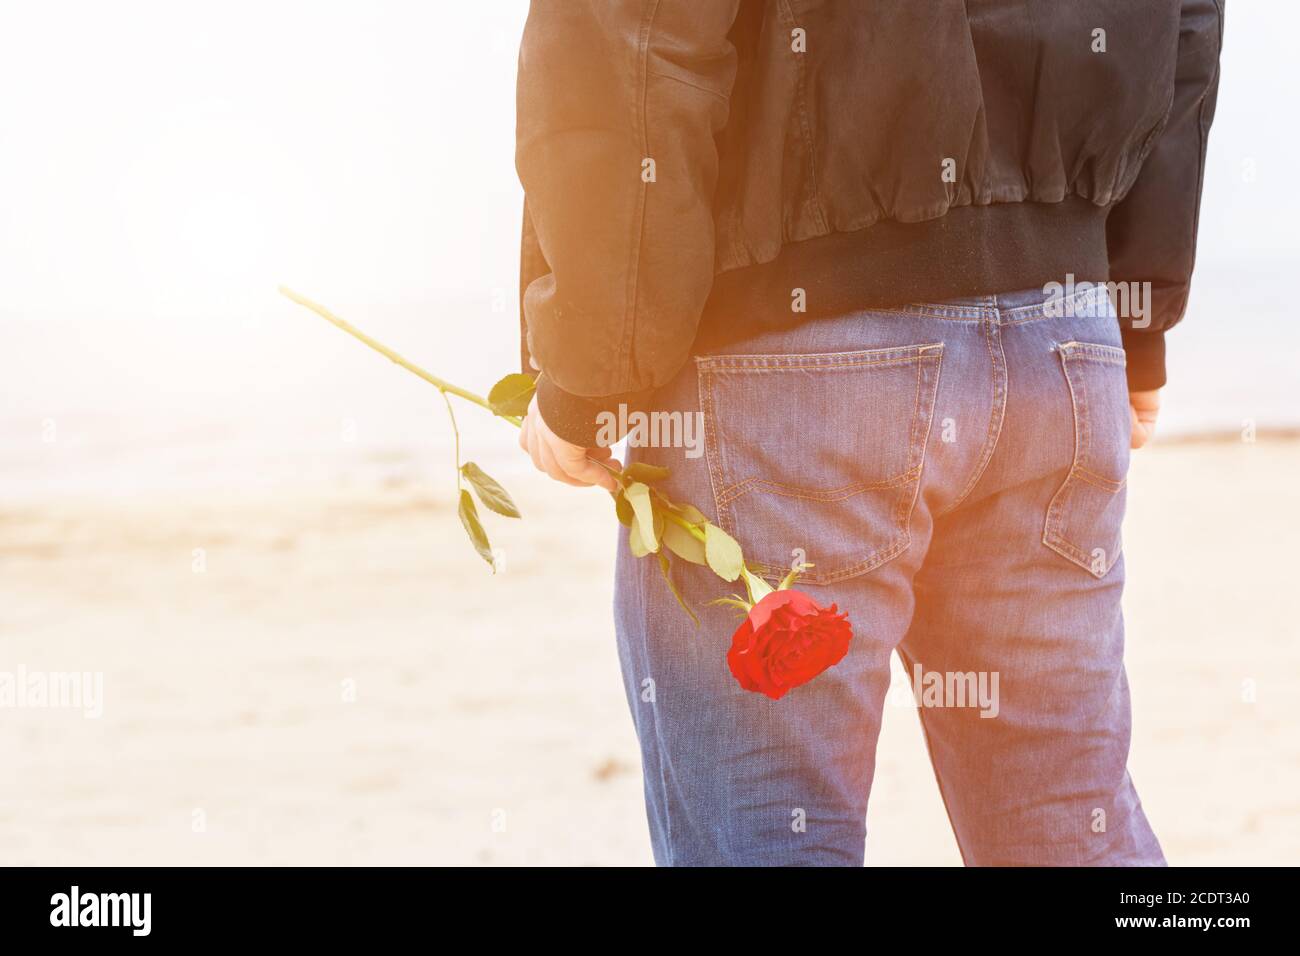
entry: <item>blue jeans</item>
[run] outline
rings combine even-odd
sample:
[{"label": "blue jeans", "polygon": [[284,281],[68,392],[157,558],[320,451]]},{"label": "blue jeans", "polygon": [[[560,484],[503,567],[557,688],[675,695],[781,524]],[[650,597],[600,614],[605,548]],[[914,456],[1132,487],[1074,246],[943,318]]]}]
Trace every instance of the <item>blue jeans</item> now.
[{"label": "blue jeans", "polygon": [[675,500],[693,503],[741,542],[747,559],[772,581],[801,559],[814,565],[798,585],[820,602],[849,612],[856,634],[844,661],[777,701],[740,689],[725,664],[736,611],[703,603],[735,589],[699,566],[677,563],[674,578],[702,619],[697,631],[666,588],[655,561],[632,558],[620,540],[615,606],[619,655],[642,754],[647,810],[655,858],[660,865],[863,864],[865,819],[892,653],[897,651],[910,677],[941,792],[964,860],[969,865],[1164,865],[1127,770],[1131,705],[1123,661],[1121,527],[1131,424],[1118,322],[1104,290],[1050,303],[1039,290],[848,315],[753,337],[741,346],[697,358],[662,394],[661,408],[703,415],[704,454],[680,447],[631,448],[629,458],[671,468],[664,490]]}]

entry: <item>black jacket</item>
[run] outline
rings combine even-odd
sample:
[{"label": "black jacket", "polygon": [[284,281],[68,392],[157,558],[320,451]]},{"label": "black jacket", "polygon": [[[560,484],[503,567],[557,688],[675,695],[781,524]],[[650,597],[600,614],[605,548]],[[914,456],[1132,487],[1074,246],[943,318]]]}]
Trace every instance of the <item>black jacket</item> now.
[{"label": "black jacket", "polygon": [[1154,297],[1145,328],[1124,328],[1131,388],[1155,388],[1165,382],[1163,335],[1184,313],[1193,264],[1206,141],[1216,102],[1223,0],[533,0],[519,56],[516,166],[526,195],[521,273],[524,350],[541,369],[538,401],[547,424],[572,442],[591,445],[596,412],[623,404],[644,408],[696,349],[738,339],[757,327],[787,324],[861,308],[1009,291],[1075,279],[1152,282]]}]

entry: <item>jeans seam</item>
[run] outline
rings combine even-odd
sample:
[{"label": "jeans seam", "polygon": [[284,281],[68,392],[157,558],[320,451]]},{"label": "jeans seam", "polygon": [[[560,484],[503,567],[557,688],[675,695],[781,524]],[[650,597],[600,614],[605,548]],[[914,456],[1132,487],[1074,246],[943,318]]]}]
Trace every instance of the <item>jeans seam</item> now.
[{"label": "jeans seam", "polygon": [[881,490],[909,483],[919,475],[919,466],[914,466],[907,471],[888,479],[866,482],[858,482],[839,488],[820,491],[796,487],[755,476],[728,486],[719,497],[729,503],[740,498],[756,485],[763,486],[768,492],[779,496],[805,500],[830,502],[843,501],[870,490]]},{"label": "jeans seam", "polygon": [[1114,555],[1102,554],[1108,561],[1100,571],[1096,571],[1092,557],[1066,538],[1062,529],[1064,509],[1076,487],[1076,481],[1082,481],[1112,495],[1120,493],[1127,479],[1115,482],[1096,475],[1084,466],[1091,447],[1092,435],[1086,387],[1083,376],[1071,376],[1070,362],[1077,355],[1096,358],[1094,349],[1108,349],[1112,347],[1072,341],[1056,345],[1062,370],[1070,395],[1070,404],[1074,422],[1075,438],[1073,458],[1066,477],[1049,502],[1044,524],[1042,543],[1050,549],[1083,569],[1097,579],[1105,577],[1118,559],[1123,547],[1115,549]]},{"label": "jeans seam", "polygon": [[[892,560],[907,550],[911,543],[910,530],[902,528],[888,544],[857,564],[828,573],[818,577],[805,573],[800,580],[814,585],[825,586],[870,572]],[[761,576],[783,577],[789,570],[786,565],[773,565],[766,562],[755,561],[751,563]],[[905,491],[898,497],[906,499]]]},{"label": "jeans seam", "polygon": [[[668,750],[661,732],[656,701],[646,702],[641,699],[637,685],[632,690],[632,697],[637,708],[633,714],[634,727],[640,740],[644,740],[643,724],[648,723],[649,736],[653,742],[657,769],[657,780],[653,780],[650,785],[658,784],[657,800],[659,821],[662,827],[664,844],[661,848],[670,866],[674,865],[674,842],[672,838],[672,812],[665,767],[665,761]],[[651,656],[649,645],[649,618],[644,576],[636,573],[633,577],[637,591],[637,606],[641,612],[641,626],[636,630],[641,649],[639,658],[634,667],[644,664],[646,671],[642,676],[653,678],[653,674],[649,673]],[[651,707],[649,715],[643,715],[639,707]],[[643,752],[642,757],[642,772],[645,777],[645,756]]]},{"label": "jeans seam", "polygon": [[924,358],[928,351],[944,347],[942,342],[876,349],[842,352],[776,354],[730,354],[696,357],[697,367],[705,371],[720,373],[732,372],[739,373],[796,370],[812,370],[882,366],[912,363]]},{"label": "jeans seam", "polygon": [[886,314],[913,317],[919,316],[954,321],[981,322],[995,310],[982,306],[956,306],[944,307],[921,304],[916,304],[898,308],[881,308],[873,307],[863,311],[872,314]]},{"label": "jeans seam", "polygon": [[911,364],[917,361],[916,356],[902,358],[876,361],[805,364],[801,365],[789,364],[782,364],[743,366],[714,366],[710,370],[716,373],[772,373],[788,371],[813,370],[819,371],[866,367],[882,367]]},{"label": "jeans seam", "polygon": [[[923,395],[923,370],[919,365],[916,396],[913,413],[909,452],[909,463],[916,460],[917,480],[910,502],[905,508],[901,499],[898,505],[898,522],[907,535],[910,547],[910,524],[923,481],[925,459],[929,435],[931,431],[940,381],[944,349],[941,344],[933,361],[933,381],[929,390],[929,403],[928,414],[923,411],[921,406]],[[924,421],[924,435],[920,434],[922,418]]]},{"label": "jeans seam", "polygon": [[719,496],[719,489],[722,465],[719,459],[721,452],[717,438],[713,404],[711,369],[700,363],[697,368],[697,385],[705,427],[706,458],[715,508],[715,516],[719,525],[725,527],[724,514],[728,502]]},{"label": "jeans seam", "polygon": [[1126,368],[1127,362],[1127,354],[1121,346],[1112,346],[1101,343],[1083,342],[1076,340],[1072,340],[1064,343],[1058,343],[1057,350],[1065,357],[1073,358],[1077,355],[1085,359]]},{"label": "jeans seam", "polygon": [[[965,847],[957,826],[951,803],[935,753],[932,736],[926,722],[926,715],[923,708],[919,708],[918,716],[936,784],[939,790],[952,833],[964,866],[972,866],[972,860]],[[897,652],[904,661],[910,684],[916,658],[903,648],[906,640],[906,635],[896,648]]]},{"label": "jeans seam", "polygon": [[1123,489],[1126,483],[1126,479],[1117,481],[1098,475],[1083,466],[1075,466],[1071,471],[1070,477],[1076,477],[1109,493],[1116,494]]},{"label": "jeans seam", "polygon": [[[992,393],[990,416],[981,458],[968,482],[951,504],[936,515],[936,519],[941,518],[957,509],[973,491],[985,472],[998,444],[1005,414],[1008,386],[1006,380],[1006,363],[1005,352],[996,320],[990,317],[983,324],[983,334],[991,365]],[[993,351],[995,337],[997,341],[997,352]]]},{"label": "jeans seam", "polygon": [[[1015,307],[1001,312],[1000,323],[1005,326],[1019,325],[1043,319],[1103,317],[1101,316],[1068,316],[1063,313],[1066,306],[1077,306],[1087,299],[1091,305],[1097,305],[1098,286],[1087,290],[1078,290],[1069,296],[1056,300],[1049,300],[1039,304]],[[1062,315],[1048,314],[1047,307],[1049,303],[1062,309]]]}]

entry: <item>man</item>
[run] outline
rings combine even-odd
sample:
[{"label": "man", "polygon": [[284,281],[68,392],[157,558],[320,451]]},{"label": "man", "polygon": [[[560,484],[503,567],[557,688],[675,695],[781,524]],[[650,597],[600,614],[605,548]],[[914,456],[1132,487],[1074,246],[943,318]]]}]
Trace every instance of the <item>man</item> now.
[{"label": "man", "polygon": [[[861,864],[876,738],[894,650],[912,675],[933,764],[964,860],[979,865],[1163,865],[1164,860],[1126,769],[1131,713],[1123,661],[1121,534],[1128,452],[1151,438],[1164,382],[1164,334],[1186,310],[1223,25],[1222,0],[933,0],[657,0],[534,2],[519,63],[517,165],[526,196],[521,290],[526,359],[541,375],[520,441],[538,467],[566,484],[611,486],[596,429],[621,409],[668,409],[703,416],[706,454],[694,458],[680,448],[630,448],[635,459],[670,467],[669,496],[698,505],[738,539],[758,572],[772,580],[804,558],[813,565],[800,586],[849,612],[858,632],[844,661],[777,702],[739,689],[721,663],[733,622],[723,608],[708,607],[695,634],[651,565],[620,553],[615,596],[620,659],[641,745],[651,839],[660,864]],[[692,568],[677,581],[689,601],[717,596],[707,571]]]}]

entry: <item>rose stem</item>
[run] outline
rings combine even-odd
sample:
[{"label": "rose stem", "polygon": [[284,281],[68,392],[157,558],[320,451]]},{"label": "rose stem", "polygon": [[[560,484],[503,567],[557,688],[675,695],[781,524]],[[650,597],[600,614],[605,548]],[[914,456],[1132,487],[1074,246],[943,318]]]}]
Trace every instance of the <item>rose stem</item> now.
[{"label": "rose stem", "polygon": [[447,408],[454,437],[454,449],[456,472],[457,490],[458,498],[463,489],[460,450],[460,437],[453,406],[445,390],[439,389]]},{"label": "rose stem", "polygon": [[[341,318],[335,315],[323,306],[291,290],[281,284],[277,290],[288,299],[314,312],[334,325],[435,387],[442,393],[445,401],[448,393],[455,395],[482,407],[519,428],[522,423],[520,417],[498,414],[485,399],[428,372]],[[600,465],[612,474],[621,477],[621,473],[606,462],[588,457],[588,460]],[[453,414],[453,429],[456,428]],[[457,430],[457,445],[460,439]],[[702,537],[701,533],[696,533],[696,537]],[[449,413],[451,407],[448,401]]]},{"label": "rose stem", "polygon": [[[431,374],[320,305],[281,285],[278,291],[292,301],[309,309],[397,364],[431,384],[443,392],[458,396],[496,414],[487,400],[478,395]],[[516,426],[521,424],[520,419],[514,416],[498,415]]]},{"label": "rose stem", "polygon": [[670,510],[665,509],[663,513],[667,519],[685,530],[702,543],[705,539],[705,533],[695,525]]}]

